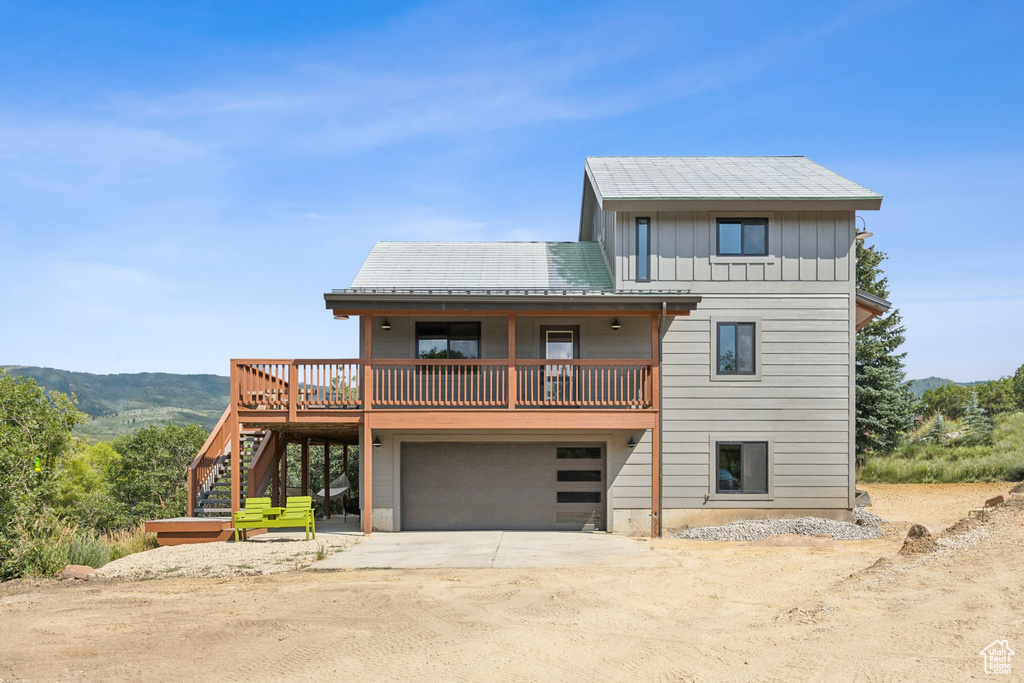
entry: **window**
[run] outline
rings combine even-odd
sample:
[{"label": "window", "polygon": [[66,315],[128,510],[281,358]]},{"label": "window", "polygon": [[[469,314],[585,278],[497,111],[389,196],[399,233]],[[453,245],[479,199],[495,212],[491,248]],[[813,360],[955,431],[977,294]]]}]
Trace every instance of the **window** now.
[{"label": "window", "polygon": [[417,357],[423,359],[476,359],[480,357],[481,326],[479,322],[420,322],[416,324]]},{"label": "window", "polygon": [[756,375],[756,323],[750,322],[743,323],[721,322],[717,324],[717,375]]},{"label": "window", "polygon": [[722,256],[766,256],[768,239],[768,220],[764,218],[718,218],[717,223],[717,255]]},{"label": "window", "polygon": [[557,470],[557,482],[601,482],[601,470]]},{"label": "window", "polygon": [[571,491],[569,492],[557,492],[557,503],[601,503],[601,492]]},{"label": "window", "polygon": [[650,237],[650,218],[636,218],[636,255],[637,253],[636,281],[641,282],[647,282],[651,280],[650,271],[651,252]]},{"label": "window", "polygon": [[602,454],[601,448],[597,447],[559,447],[557,450],[557,459],[600,459]]},{"label": "window", "polygon": [[716,442],[717,493],[732,494],[768,494],[768,442]]}]

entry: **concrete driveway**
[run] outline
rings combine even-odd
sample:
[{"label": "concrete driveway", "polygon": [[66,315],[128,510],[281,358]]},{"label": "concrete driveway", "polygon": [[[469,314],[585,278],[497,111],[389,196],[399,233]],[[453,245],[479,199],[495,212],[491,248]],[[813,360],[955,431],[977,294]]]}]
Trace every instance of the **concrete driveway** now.
[{"label": "concrete driveway", "polygon": [[602,566],[641,567],[672,566],[676,564],[666,555],[652,551],[651,542],[603,533],[572,532],[486,531],[453,531],[449,532],[420,532],[376,533],[348,549],[312,565],[310,569],[406,568],[537,568]]}]

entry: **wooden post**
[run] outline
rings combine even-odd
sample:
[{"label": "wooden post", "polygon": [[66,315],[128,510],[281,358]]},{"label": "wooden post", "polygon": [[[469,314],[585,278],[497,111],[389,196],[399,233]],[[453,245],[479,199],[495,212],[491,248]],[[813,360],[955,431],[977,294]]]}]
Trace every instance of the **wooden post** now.
[{"label": "wooden post", "polygon": [[231,414],[226,426],[230,440],[231,454],[230,458],[231,466],[231,506],[232,512],[241,509],[241,447],[240,426],[238,418],[238,403],[240,395],[240,379],[237,368],[237,363],[232,359],[230,370],[230,383],[231,391],[230,402]]},{"label": "wooden post", "polygon": [[330,519],[330,469],[330,444],[326,442],[323,444],[324,454],[324,520]]},{"label": "wooden post", "polygon": [[308,437],[303,437],[301,444],[301,496],[310,496],[309,487],[309,441]]},{"label": "wooden post", "polygon": [[272,470],[271,493],[271,505],[275,507],[280,506],[280,461],[280,450],[276,443],[273,452],[273,461],[271,465]]},{"label": "wooden post", "polygon": [[[345,476],[349,477],[349,444],[343,444],[343,471]],[[346,521],[347,519],[347,502],[349,498],[349,493],[347,492],[342,495],[343,509],[343,516]],[[351,488],[351,481],[350,486]]]},{"label": "wooden post", "polygon": [[360,468],[361,483],[360,490],[360,498],[362,509],[363,534],[370,535],[372,531],[372,432],[368,423],[365,419],[361,429],[360,452],[361,459]]},{"label": "wooden post", "polygon": [[295,422],[297,418],[297,410],[299,395],[298,363],[293,359],[289,364],[288,399],[288,418],[289,422]]},{"label": "wooden post", "polygon": [[194,484],[195,473],[192,467],[187,468],[187,484],[188,498],[186,514],[189,517],[195,517],[196,488]]},{"label": "wooden post", "polygon": [[287,457],[288,453],[287,450],[288,442],[287,438],[280,438],[279,449],[281,454],[280,459],[280,490],[279,499],[282,506],[287,506],[288,468]]},{"label": "wooden post", "polygon": [[372,333],[373,317],[368,315],[361,318],[364,322],[363,331],[364,335],[363,352],[363,410],[368,412],[372,410],[373,397],[373,381],[371,360],[372,358]]},{"label": "wooden post", "polygon": [[652,451],[651,466],[652,470],[651,509],[651,534],[652,538],[660,537],[662,528],[660,514],[661,508],[661,440],[660,381],[660,341],[659,332],[660,322],[658,316],[651,316],[651,355],[652,363],[651,372],[652,408],[655,412],[651,444]]},{"label": "wooden post", "polygon": [[517,374],[515,362],[516,358],[516,316],[511,313],[508,317],[508,380],[507,384],[508,398],[508,409],[513,411],[516,407],[517,397]]}]

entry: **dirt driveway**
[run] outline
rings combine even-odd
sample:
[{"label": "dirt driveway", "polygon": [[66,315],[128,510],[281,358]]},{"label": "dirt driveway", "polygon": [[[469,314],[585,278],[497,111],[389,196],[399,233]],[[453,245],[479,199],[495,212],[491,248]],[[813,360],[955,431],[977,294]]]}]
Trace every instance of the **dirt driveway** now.
[{"label": "dirt driveway", "polygon": [[[0,680],[339,680],[816,680],[985,680],[979,651],[998,638],[1024,648],[1024,569],[1024,496],[1013,496],[1011,502],[927,552],[900,555],[901,538],[840,542],[830,548],[754,548],[731,543],[661,540],[655,544],[674,560],[674,566],[642,568],[380,570],[376,571],[294,572],[261,577],[4,585],[0,590]],[[981,502],[973,497],[957,516]]]}]

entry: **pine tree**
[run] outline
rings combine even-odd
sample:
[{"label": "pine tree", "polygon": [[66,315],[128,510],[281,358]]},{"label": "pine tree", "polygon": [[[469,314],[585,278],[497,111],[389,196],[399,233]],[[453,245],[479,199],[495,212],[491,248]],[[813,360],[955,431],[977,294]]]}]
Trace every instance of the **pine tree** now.
[{"label": "pine tree", "polygon": [[[884,452],[893,450],[902,441],[904,433],[913,426],[914,399],[905,383],[904,360],[906,354],[897,352],[905,340],[902,319],[897,308],[864,326],[856,336],[856,448],[858,455],[868,452]],[[856,250],[857,264],[856,287],[868,293],[886,299],[890,296],[887,281],[879,264],[887,258],[886,254],[857,242]]]},{"label": "pine tree", "polygon": [[945,443],[947,430],[945,421],[941,413],[937,413],[931,426],[925,438],[933,442],[933,443],[941,445]]},{"label": "pine tree", "polygon": [[964,422],[967,429],[966,442],[973,445],[986,445],[990,443],[992,439],[993,425],[985,410],[981,408],[976,394],[974,394],[968,406]]}]

